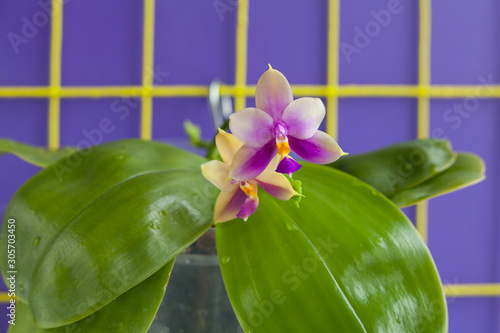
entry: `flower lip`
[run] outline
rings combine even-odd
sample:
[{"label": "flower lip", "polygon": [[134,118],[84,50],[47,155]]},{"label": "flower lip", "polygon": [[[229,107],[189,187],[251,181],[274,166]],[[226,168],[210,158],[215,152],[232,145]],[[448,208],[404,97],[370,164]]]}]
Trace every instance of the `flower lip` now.
[{"label": "flower lip", "polygon": [[277,167],[276,172],[288,174],[289,177],[292,177],[292,174],[300,169],[302,166],[292,158],[287,156],[283,157]]},{"label": "flower lip", "polygon": [[240,211],[236,214],[236,217],[241,218],[245,221],[247,221],[248,217],[253,214],[256,210],[258,206],[259,202],[258,197],[253,198],[249,197],[247,197],[247,198],[241,207]]}]

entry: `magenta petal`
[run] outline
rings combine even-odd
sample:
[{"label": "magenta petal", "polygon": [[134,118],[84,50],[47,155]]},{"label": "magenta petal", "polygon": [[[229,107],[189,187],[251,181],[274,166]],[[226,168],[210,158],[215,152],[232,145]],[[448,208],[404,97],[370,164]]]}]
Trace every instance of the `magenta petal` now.
[{"label": "magenta petal", "polygon": [[261,174],[266,168],[275,156],[277,153],[276,145],[274,140],[271,140],[261,148],[254,148],[243,146],[238,150],[234,157],[230,170],[229,177],[239,181],[247,181],[253,179]]},{"label": "magenta petal", "polygon": [[304,97],[296,100],[289,104],[283,113],[282,119],[288,130],[288,134],[298,139],[307,139],[313,136],[316,132],[325,116],[325,107],[321,99],[317,98]]},{"label": "magenta petal", "polygon": [[342,156],[343,152],[335,140],[326,133],[318,130],[310,139],[302,140],[289,136],[288,137],[290,147],[292,151],[307,161],[318,164],[325,164],[333,162]]},{"label": "magenta petal", "polygon": [[258,202],[258,197],[254,199],[248,197],[245,201],[243,205],[242,204],[241,209],[239,212],[236,216],[239,218],[241,218],[246,221],[250,215],[252,215],[256,210],[258,206],[259,200]]},{"label": "magenta petal", "polygon": [[257,84],[255,98],[257,108],[263,110],[272,117],[275,121],[279,121],[285,109],[293,100],[293,96],[290,84],[282,73],[271,68],[261,76]]},{"label": "magenta petal", "polygon": [[[302,166],[292,158],[287,156],[281,160],[277,167],[276,172],[280,173],[284,173],[291,177],[293,173],[300,169]],[[270,192],[266,190],[266,192],[270,193]]]},{"label": "magenta petal", "polygon": [[261,147],[267,143],[272,137],[273,119],[268,114],[261,110],[254,108],[247,108],[232,114],[229,118],[229,126],[233,134],[246,146],[256,148]]}]

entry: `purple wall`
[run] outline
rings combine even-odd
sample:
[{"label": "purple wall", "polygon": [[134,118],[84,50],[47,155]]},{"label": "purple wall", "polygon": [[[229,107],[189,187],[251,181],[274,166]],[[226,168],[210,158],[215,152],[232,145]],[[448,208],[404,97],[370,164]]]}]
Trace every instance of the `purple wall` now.
[{"label": "purple wall", "polygon": [[[500,210],[499,206],[500,188],[500,103],[498,99],[479,99],[476,104],[467,99],[445,100],[431,100],[431,131],[446,134],[458,151],[471,151],[483,157],[487,165],[487,180],[473,187],[430,201],[429,244],[444,283],[500,283]],[[66,0],[65,8],[62,71],[62,85],[137,85],[141,84],[142,24],[142,1]],[[164,74],[155,79],[162,84],[208,84],[215,76],[227,83],[234,83],[235,15],[234,0],[157,0],[155,55],[155,63]],[[326,80],[327,1],[250,0],[248,83],[255,84],[269,62],[288,77],[292,84],[324,84]],[[432,83],[481,85],[481,77],[499,84],[500,2],[493,0],[472,1],[458,0],[440,0],[433,3],[432,42]],[[340,84],[417,84],[418,1],[401,0],[401,9],[370,43],[349,57],[340,52]],[[350,99],[339,100],[339,142],[345,151],[356,153],[416,137],[416,100],[409,98]],[[30,21],[41,9],[34,0],[3,1],[0,5],[0,85],[47,85],[50,24],[43,26],[15,51],[8,39],[9,32],[21,34],[24,16]],[[74,145],[84,138],[82,131],[96,128],[103,117],[109,117],[116,125],[115,131],[104,136],[105,141],[139,136],[139,106],[131,106],[127,117],[121,120],[113,110],[113,104],[126,102],[116,98],[100,99],[68,99],[61,102],[62,145]],[[187,118],[201,125],[207,138],[213,134],[206,102],[204,98],[155,98],[153,139],[186,145],[181,123]],[[47,145],[47,101],[43,99],[0,99],[0,136],[40,145]],[[450,332],[499,332],[500,298],[449,298]],[[355,29],[373,20],[371,12],[388,8],[389,0],[341,0],[341,42],[354,45]],[[1,156],[0,161],[0,210],[1,214],[18,187],[39,170],[10,156]],[[468,116],[452,121],[444,116],[447,109],[474,105]],[[228,10],[224,13],[214,10],[214,3],[226,3]],[[414,209],[407,209],[410,218],[414,219]],[[6,321],[3,314],[0,326]]]}]

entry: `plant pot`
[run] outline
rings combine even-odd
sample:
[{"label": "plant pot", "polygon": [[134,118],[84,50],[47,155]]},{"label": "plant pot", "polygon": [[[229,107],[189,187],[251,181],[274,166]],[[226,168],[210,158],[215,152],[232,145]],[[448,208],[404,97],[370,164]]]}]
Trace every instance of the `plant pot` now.
[{"label": "plant pot", "polygon": [[162,303],[148,332],[154,333],[243,333],[232,308],[226,292],[220,269],[215,246],[215,231],[212,227],[201,237],[181,254],[177,257]]}]

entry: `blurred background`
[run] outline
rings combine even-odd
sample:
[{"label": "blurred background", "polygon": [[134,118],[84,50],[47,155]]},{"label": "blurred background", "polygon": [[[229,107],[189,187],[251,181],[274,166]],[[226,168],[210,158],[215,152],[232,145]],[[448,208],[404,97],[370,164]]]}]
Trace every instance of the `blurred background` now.
[{"label": "blurred background", "polygon": [[[475,152],[486,161],[487,179],[480,184],[430,201],[428,213],[428,243],[444,283],[453,286],[447,290],[451,332],[500,332],[500,295],[464,297],[455,284],[500,284],[500,100],[499,85],[500,75],[500,2],[493,0],[440,0],[432,2],[430,69],[430,85],[467,86],[471,92],[467,96],[451,98],[431,97],[429,134],[433,137],[450,139],[454,150]],[[152,97],[152,139],[184,147],[189,145],[182,125],[185,118],[201,126],[204,139],[209,139],[215,134],[207,102],[208,85],[216,77],[224,82],[226,95],[234,91],[236,72],[237,25],[238,0],[156,0],[155,10],[153,71],[143,72],[143,1],[123,0],[64,0],[64,6],[60,82],[62,87],[85,86],[118,86],[141,87],[144,77],[156,86],[193,85],[191,92],[179,97],[175,92]],[[337,44],[332,46],[338,68],[338,84],[416,86],[419,82],[419,0],[340,0],[340,21],[329,22],[340,27]],[[51,39],[50,0],[0,1],[0,136],[40,146],[48,146],[49,98],[47,91],[36,98],[9,92],[8,86],[50,86],[50,51]],[[280,1],[249,0],[246,76],[244,84],[255,85],[269,63],[284,74],[292,85],[324,86],[328,83],[328,0]],[[342,148],[353,155],[417,137],[417,95],[410,92],[396,96],[339,96],[338,101],[338,141]],[[80,97],[77,92],[71,97],[62,97],[60,101],[60,145],[76,145],[101,126],[100,122],[107,117],[112,123],[112,130],[103,133],[101,142],[141,136],[141,98],[118,94],[100,98]],[[18,188],[39,170],[11,156],[0,156],[0,212],[2,216],[10,199]],[[408,208],[404,212],[415,222],[415,208]],[[7,317],[2,314],[0,324],[2,332],[7,328]],[[248,96],[247,105],[254,106],[253,96]],[[0,309],[4,314],[6,305],[0,303]]]}]

